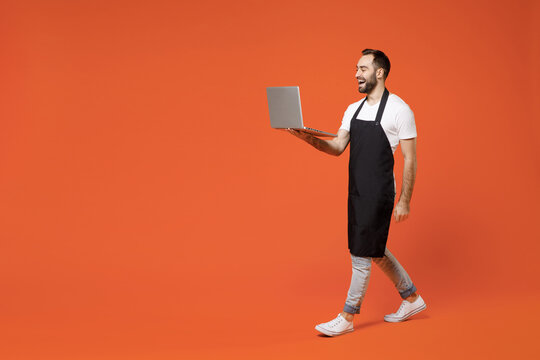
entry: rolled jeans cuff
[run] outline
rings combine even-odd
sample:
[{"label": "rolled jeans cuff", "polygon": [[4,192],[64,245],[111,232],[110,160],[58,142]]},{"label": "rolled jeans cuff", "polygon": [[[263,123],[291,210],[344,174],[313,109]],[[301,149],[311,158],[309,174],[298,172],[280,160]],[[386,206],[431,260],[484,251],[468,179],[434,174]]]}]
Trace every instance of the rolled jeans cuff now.
[{"label": "rolled jeans cuff", "polygon": [[360,307],[358,306],[352,306],[346,303],[345,304],[343,310],[345,312],[353,314],[359,314],[360,312]]},{"label": "rolled jeans cuff", "polygon": [[412,294],[416,292],[417,290],[414,284],[412,284],[410,288],[402,292],[400,292],[400,297],[401,295],[402,299],[406,299],[408,297]]}]

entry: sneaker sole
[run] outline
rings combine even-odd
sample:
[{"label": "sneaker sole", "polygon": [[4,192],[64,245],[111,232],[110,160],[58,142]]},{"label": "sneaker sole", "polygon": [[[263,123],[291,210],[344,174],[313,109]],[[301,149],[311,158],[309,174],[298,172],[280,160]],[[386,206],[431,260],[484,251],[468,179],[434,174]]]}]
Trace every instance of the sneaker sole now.
[{"label": "sneaker sole", "polygon": [[418,313],[426,309],[426,305],[425,302],[422,306],[416,309],[402,318],[393,318],[385,316],[384,319],[387,322],[401,322]]},{"label": "sneaker sole", "polygon": [[354,328],[346,330],[342,332],[334,332],[323,328],[316,324],[315,329],[318,331],[328,336],[337,336],[348,333],[354,331]]}]

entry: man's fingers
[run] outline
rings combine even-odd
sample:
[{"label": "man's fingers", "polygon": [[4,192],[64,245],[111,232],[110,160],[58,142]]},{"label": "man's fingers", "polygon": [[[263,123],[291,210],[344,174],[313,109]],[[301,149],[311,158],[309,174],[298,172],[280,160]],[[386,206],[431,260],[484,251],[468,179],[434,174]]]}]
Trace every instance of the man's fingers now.
[{"label": "man's fingers", "polygon": [[406,220],[408,218],[408,214],[404,214],[400,213],[396,210],[394,211],[394,215],[396,222],[400,222]]},{"label": "man's fingers", "polygon": [[294,129],[288,129],[290,133],[291,133],[296,136],[299,136],[300,134],[300,132]]},{"label": "man's fingers", "polygon": [[396,211],[394,215],[395,215],[396,222],[406,221],[404,220],[408,219],[408,214],[398,214]]},{"label": "man's fingers", "polygon": [[302,131],[296,129],[292,129],[288,128],[287,130],[292,134],[297,137],[301,139],[306,139],[306,138],[308,134]]}]

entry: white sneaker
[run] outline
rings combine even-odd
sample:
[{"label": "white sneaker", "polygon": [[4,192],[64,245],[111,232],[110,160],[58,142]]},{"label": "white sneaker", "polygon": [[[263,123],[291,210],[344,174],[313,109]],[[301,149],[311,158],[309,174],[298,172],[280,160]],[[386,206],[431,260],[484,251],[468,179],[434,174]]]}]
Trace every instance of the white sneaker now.
[{"label": "white sneaker", "polygon": [[334,319],[328,322],[319,324],[315,326],[315,329],[324,334],[330,336],[335,336],[350,332],[354,330],[353,325],[353,321],[348,321],[338,313],[338,316]]},{"label": "white sneaker", "polygon": [[388,322],[401,322],[425,309],[426,309],[426,304],[419,294],[417,299],[412,303],[406,300],[403,300],[397,312],[390,314],[384,316],[384,320]]}]

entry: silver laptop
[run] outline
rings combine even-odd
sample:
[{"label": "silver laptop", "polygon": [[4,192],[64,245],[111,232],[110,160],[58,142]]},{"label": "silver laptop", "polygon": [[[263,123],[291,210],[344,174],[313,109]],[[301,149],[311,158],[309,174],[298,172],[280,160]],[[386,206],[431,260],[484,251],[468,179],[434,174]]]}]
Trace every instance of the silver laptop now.
[{"label": "silver laptop", "polygon": [[316,136],[325,137],[336,137],[337,135],[304,126],[302,116],[299,88],[298,86],[290,86],[286,87],[267,87],[267,96],[271,123],[271,127],[277,129],[286,129],[288,128],[300,130],[307,132]]}]

